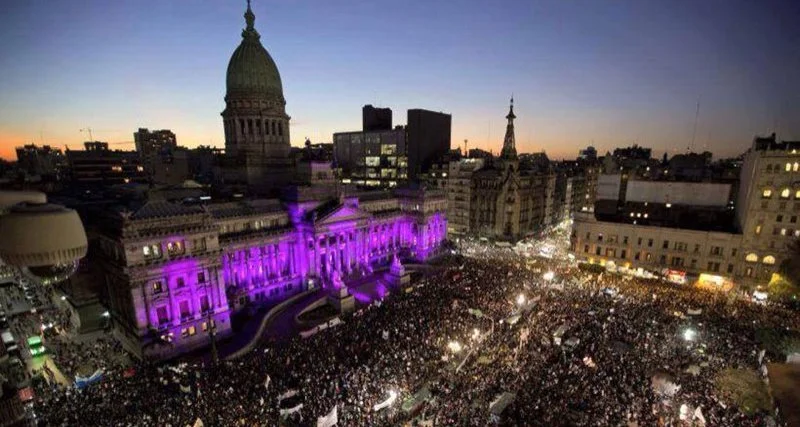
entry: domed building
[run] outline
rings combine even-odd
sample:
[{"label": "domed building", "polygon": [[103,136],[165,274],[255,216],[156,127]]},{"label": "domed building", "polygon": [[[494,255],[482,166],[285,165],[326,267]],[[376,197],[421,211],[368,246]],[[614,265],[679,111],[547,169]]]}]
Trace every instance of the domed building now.
[{"label": "domed building", "polygon": [[242,32],[242,41],[233,53],[228,64],[226,82],[225,110],[221,114],[224,122],[226,156],[229,161],[228,171],[233,173],[235,182],[246,183],[251,190],[260,193],[265,193],[291,182],[294,170],[289,155],[290,150],[289,117],[286,113],[281,78],[275,62],[261,43],[259,34],[254,27],[255,17],[248,2],[245,14],[246,27]]}]

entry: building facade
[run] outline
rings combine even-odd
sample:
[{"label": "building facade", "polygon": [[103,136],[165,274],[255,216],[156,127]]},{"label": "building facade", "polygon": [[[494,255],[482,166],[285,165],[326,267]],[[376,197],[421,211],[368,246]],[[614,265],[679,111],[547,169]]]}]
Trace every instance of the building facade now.
[{"label": "building facade", "polygon": [[[472,174],[471,200],[469,205],[470,233],[483,236],[507,240],[516,240],[543,230],[553,222],[553,195],[555,188],[555,174],[550,170],[549,160],[543,163],[540,156],[533,156],[537,161],[529,161],[521,164],[515,148],[513,98],[507,117],[508,122],[503,147],[499,159],[486,162],[483,167]],[[453,216],[459,215],[453,211]]]},{"label": "building facade", "polygon": [[741,172],[741,178],[736,207],[736,224],[743,237],[742,246],[745,253],[745,261],[746,265],[744,275],[749,282],[758,283],[768,281],[788,255],[788,245],[794,239],[800,238],[800,141],[777,141],[775,133],[768,137],[754,139],[751,149],[745,154]]},{"label": "building facade", "polygon": [[107,142],[94,142],[84,142],[85,150],[67,150],[66,154],[70,177],[73,184],[81,186],[104,186],[131,183],[145,183],[150,180],[138,153],[132,151],[110,150]]},{"label": "building facade", "polygon": [[377,108],[371,105],[365,105],[362,109],[362,130],[367,131],[383,131],[392,129],[392,110],[389,108]]},{"label": "building facade", "polygon": [[144,358],[163,359],[210,344],[211,330],[219,339],[231,334],[230,315],[246,305],[285,299],[312,286],[331,287],[335,276],[345,279],[366,276],[379,266],[388,265],[394,256],[423,261],[437,253],[446,236],[446,199],[441,192],[398,190],[397,194],[383,193],[349,196],[331,200],[284,203],[277,200],[254,200],[206,205],[185,205],[161,201],[151,201],[137,209],[107,212],[96,243],[102,254],[110,311],[117,335],[129,350]]},{"label": "building facade", "polygon": [[391,130],[344,132],[334,134],[334,155],[336,165],[343,183],[369,187],[379,187],[386,188],[395,187],[406,181],[408,177],[408,163],[406,137],[406,130],[399,126]]},{"label": "building facade", "polygon": [[450,151],[452,117],[448,114],[420,109],[411,109],[407,112],[408,170],[408,176],[413,179],[422,174],[428,173],[432,165],[438,161]]},{"label": "building facade", "polygon": [[155,130],[151,131],[146,128],[139,128],[134,134],[134,141],[136,150],[144,160],[165,152],[170,152],[177,147],[177,142],[176,135],[170,130]]},{"label": "building facade", "polygon": [[601,185],[598,191],[598,203],[614,195],[624,194],[624,204],[614,201],[615,211],[613,215],[600,215],[597,211],[580,215],[575,221],[572,236],[572,249],[576,256],[588,261],[672,274],[685,275],[687,282],[710,283],[715,286],[740,286],[749,290],[767,284],[789,254],[788,245],[800,235],[800,142],[778,142],[774,135],[755,139],[751,148],[744,156],[739,183],[719,182],[629,181],[623,191],[619,175],[614,181],[617,186]]},{"label": "building facade", "polygon": [[32,144],[16,148],[18,168],[30,175],[49,176],[59,178],[66,164],[66,159],[63,153],[60,149],[45,145],[40,147]]},{"label": "building facade", "polygon": [[452,236],[465,235],[470,233],[470,218],[472,195],[472,176],[475,171],[483,167],[484,159],[476,158],[464,158],[457,161],[450,162],[447,179],[448,223],[448,233]]}]

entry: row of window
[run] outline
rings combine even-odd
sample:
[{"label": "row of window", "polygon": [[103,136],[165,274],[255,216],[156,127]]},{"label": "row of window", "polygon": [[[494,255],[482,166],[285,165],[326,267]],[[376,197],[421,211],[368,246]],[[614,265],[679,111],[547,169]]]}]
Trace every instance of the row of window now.
[{"label": "row of window", "polygon": [[[185,299],[179,302],[179,313],[181,321],[190,320],[193,316],[189,300]],[[165,325],[169,323],[171,319],[167,305],[163,305],[156,308],[156,314],[158,325]],[[204,295],[199,298],[200,304],[200,313],[205,314],[211,311],[209,299],[208,295]]]},{"label": "row of window", "polygon": [[[166,287],[162,280],[157,280],[152,283],[151,286],[153,294],[159,294],[165,291]],[[206,277],[205,272],[197,272],[197,284],[206,284]],[[176,289],[179,289],[185,287],[185,277],[176,277]]]},{"label": "row of window", "polygon": [[[689,244],[685,242],[673,242],[672,250],[686,252],[689,248]],[[725,248],[717,246],[710,246],[709,255],[719,256],[723,256]],[[605,240],[607,243],[614,244],[619,243],[618,235],[611,235]],[[662,240],[662,249],[670,249],[670,240]],[[701,249],[701,244],[695,244],[693,253],[699,253]],[[601,232],[597,237],[597,242],[603,242],[605,237]],[[647,239],[647,247],[653,247],[654,243],[654,239]],[[639,237],[637,241],[637,246],[642,246],[644,242],[644,238]],[[629,241],[628,236],[623,236],[622,244],[627,245]],[[591,232],[586,232],[586,241],[590,240]],[[732,251],[732,256],[736,256],[738,250],[734,248]]]},{"label": "row of window", "polygon": [[[181,329],[181,337],[185,338],[190,337],[196,335],[197,331],[195,326],[189,326],[191,327]],[[209,322],[202,322],[201,326],[202,332],[209,332],[209,326],[214,327],[215,325],[215,321],[211,320],[209,325]]]},{"label": "row of window", "polygon": [[766,170],[767,173],[777,173],[781,171],[781,169],[786,172],[796,172],[800,171],[800,163],[798,162],[790,163],[792,162],[786,162],[782,169],[780,164],[771,164],[767,165]]},{"label": "row of window", "polygon": [[[773,265],[776,263],[776,258],[773,256],[769,255],[762,258],[762,264]],[[749,253],[745,258],[746,261],[749,262],[753,263],[758,262],[759,258],[757,254],[753,253]]]},{"label": "row of window", "polygon": [[[142,252],[146,260],[147,259],[156,259],[161,258],[163,254],[162,249],[162,244],[154,244],[146,245],[142,247]],[[181,240],[176,241],[170,241],[166,243],[167,254],[170,256],[177,256],[185,254],[185,242]],[[197,251],[200,250],[205,250],[206,247],[205,238],[193,239],[193,250]]]},{"label": "row of window", "polygon": [[[788,188],[783,188],[780,193],[780,199],[790,199],[792,192],[792,190]],[[762,192],[762,198],[768,199],[772,197],[773,193],[773,190],[769,188],[765,188]],[[800,189],[794,190],[794,195],[795,199],[800,199]]]}]

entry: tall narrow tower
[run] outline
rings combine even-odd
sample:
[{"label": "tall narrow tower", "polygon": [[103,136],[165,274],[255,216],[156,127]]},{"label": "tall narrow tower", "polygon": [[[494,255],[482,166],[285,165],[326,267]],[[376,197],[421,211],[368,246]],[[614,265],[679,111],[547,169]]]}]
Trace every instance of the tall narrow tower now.
[{"label": "tall narrow tower", "polygon": [[293,169],[289,155],[290,150],[289,117],[286,113],[281,78],[275,62],[261,43],[259,34],[254,27],[255,17],[248,0],[245,15],[246,27],[242,32],[242,41],[232,55],[227,69],[225,102],[227,106],[222,113],[225,135],[225,147],[230,166],[236,169],[241,180],[254,190],[262,192],[266,189],[277,188],[293,178]]},{"label": "tall narrow tower", "polygon": [[513,110],[513,96],[510,101],[510,107],[508,115],[506,117],[508,121],[503,146],[500,157],[505,160],[517,160],[517,153],[515,145],[514,120],[516,117]]}]

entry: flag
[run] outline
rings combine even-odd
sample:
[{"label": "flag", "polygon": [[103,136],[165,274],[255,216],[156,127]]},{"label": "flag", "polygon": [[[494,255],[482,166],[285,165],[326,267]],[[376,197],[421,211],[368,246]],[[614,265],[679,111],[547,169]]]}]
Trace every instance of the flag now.
[{"label": "flag", "polygon": [[335,426],[338,422],[338,406],[334,406],[330,412],[324,416],[318,418],[317,423],[317,427],[330,427]]}]

